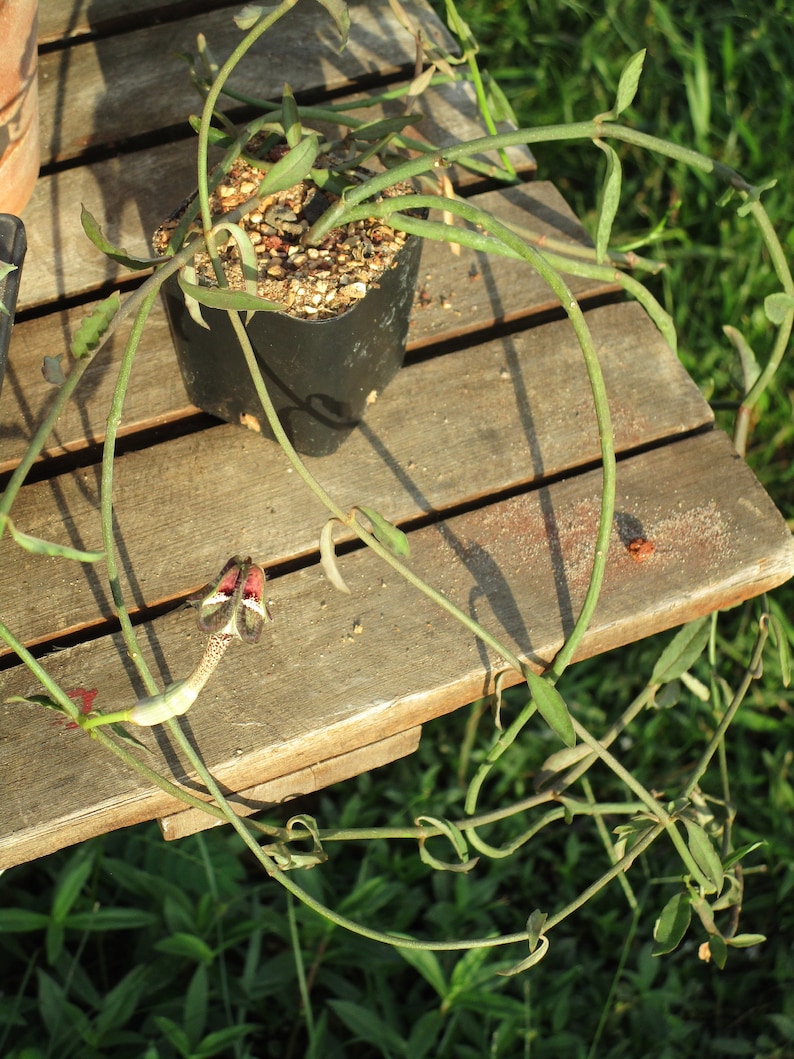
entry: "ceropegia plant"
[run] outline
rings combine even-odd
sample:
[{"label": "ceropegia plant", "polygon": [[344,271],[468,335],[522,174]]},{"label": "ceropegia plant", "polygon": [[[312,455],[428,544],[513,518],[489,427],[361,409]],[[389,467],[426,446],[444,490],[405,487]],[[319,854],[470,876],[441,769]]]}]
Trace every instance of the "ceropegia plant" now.
[{"label": "ceropegia plant", "polygon": [[[615,465],[607,393],[586,321],[568,287],[565,275],[584,275],[620,284],[643,304],[673,346],[676,338],[671,319],[626,267],[652,268],[654,263],[608,251],[612,224],[619,208],[623,164],[619,144],[628,144],[712,178],[757,226],[782,288],[765,305],[773,337],[766,358],[741,346],[748,384],[737,423],[737,446],[743,450],[754,410],[783,358],[794,320],[794,286],[784,253],[761,202],[762,188],[703,154],[620,123],[633,102],[645,55],[638,53],[627,62],[612,109],[587,121],[494,133],[486,121],[484,136],[439,149],[404,138],[405,121],[369,125],[336,103],[321,114],[346,127],[347,163],[358,165],[373,153],[393,152],[386,169],[353,185],[313,224],[306,241],[320,240],[332,226],[361,217],[376,216],[408,232],[531,263],[559,298],[578,337],[591,386],[601,444],[603,502],[588,591],[574,628],[547,673],[536,675],[498,637],[413,573],[399,530],[364,502],[345,512],[299,458],[281,427],[248,342],[241,314],[270,310],[252,291],[206,290],[183,273],[183,288],[197,308],[206,303],[228,311],[271,429],[298,475],[328,509],[329,519],[321,544],[324,568],[342,591],[345,585],[333,547],[333,528],[341,523],[408,581],[488,645],[528,682],[525,707],[494,738],[469,786],[462,815],[455,821],[425,817],[403,833],[419,842],[424,861],[437,869],[473,870],[478,857],[513,856],[548,825],[561,818],[625,816],[614,842],[606,838],[611,865],[578,900],[552,913],[533,909],[524,929],[508,936],[422,942],[359,924],[317,903],[283,869],[322,861],[324,844],[339,838],[310,821],[284,828],[238,819],[175,719],[190,706],[232,638],[256,643],[269,616],[264,600],[264,560],[233,559],[198,599],[198,622],[210,638],[205,658],[192,676],[162,691],[147,668],[119,590],[112,513],[114,451],[130,370],[148,315],[167,276],[189,268],[199,249],[214,258],[218,240],[239,239],[243,260],[248,252],[236,223],[267,192],[311,173],[322,144],[311,128],[318,109],[299,107],[287,89],[279,102],[262,101],[262,116],[242,130],[233,129],[217,107],[222,93],[234,95],[228,80],[255,41],[292,8],[297,0],[284,0],[272,7],[249,7],[238,21],[242,36],[230,59],[218,64],[203,41],[192,71],[205,99],[198,126],[196,230],[163,258],[137,257],[110,245],[91,216],[83,215],[84,228],[99,249],[130,267],[154,270],[130,297],[104,301],[74,339],[70,357],[52,358],[45,368],[59,392],[0,502],[0,525],[22,548],[45,549],[9,519],[13,500],[64,406],[109,338],[124,323],[131,324],[109,415],[104,451],[101,509],[104,556],[119,621],[149,695],[124,711],[82,718],[42,665],[1,622],[0,633],[45,687],[47,702],[67,712],[110,751],[177,798],[230,822],[267,872],[329,920],[371,939],[402,948],[483,948],[521,941],[531,951],[511,969],[524,970],[545,955],[552,930],[615,878],[626,882],[631,864],[662,837],[681,859],[681,894],[663,908],[656,930],[657,951],[670,951],[698,917],[717,962],[754,935],[731,934],[716,925],[721,911],[737,912],[743,895],[739,862],[750,849],[733,847],[729,818],[719,818],[699,800],[699,784],[748,691],[770,638],[787,672],[785,634],[772,614],[761,621],[753,659],[726,705],[717,730],[677,796],[663,800],[624,769],[610,748],[634,719],[688,671],[713,640],[711,623],[679,632],[643,690],[600,739],[570,712],[558,686],[595,609],[603,576],[614,509]],[[594,252],[575,259],[554,246],[540,246],[533,232],[514,231],[472,203],[426,190],[451,163],[476,164],[484,152],[551,141],[593,144],[606,160]],[[478,803],[486,781],[537,713],[563,744],[543,768],[554,782],[528,801],[498,808],[498,820],[514,820],[519,834],[497,847],[481,834],[494,817]],[[109,720],[168,725],[214,800],[204,803],[156,772],[105,729]],[[288,149],[263,165],[260,187],[235,213],[216,220],[209,211],[210,187],[246,148],[253,132],[281,136]],[[628,792],[623,804],[606,806],[568,793],[598,761]],[[417,31],[419,73],[404,90],[411,103],[431,81],[456,76],[452,59],[432,51]],[[451,25],[463,40],[464,69],[476,70],[475,51],[452,0],[446,0]],[[342,0],[322,0],[344,40],[348,11]],[[448,863],[428,853],[427,841],[442,836],[451,844],[455,857]],[[418,179],[428,183],[420,193],[382,197],[384,190]],[[528,834],[519,830],[529,807],[546,813]],[[308,858],[291,854],[292,843],[309,835],[314,846]],[[207,162],[210,142],[224,152],[220,168],[212,171]],[[420,206],[438,210],[445,220],[424,219],[406,211]],[[97,560],[98,555],[60,555],[64,559]],[[344,181],[344,165],[331,176]]]}]

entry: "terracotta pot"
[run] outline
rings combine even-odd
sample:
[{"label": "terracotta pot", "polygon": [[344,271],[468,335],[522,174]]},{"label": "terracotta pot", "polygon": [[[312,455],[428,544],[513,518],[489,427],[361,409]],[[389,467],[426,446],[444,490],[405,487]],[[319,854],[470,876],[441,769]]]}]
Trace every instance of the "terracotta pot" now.
[{"label": "terracotta pot", "polygon": [[37,0],[0,0],[0,107],[0,211],[15,214],[20,213],[31,195],[39,170],[38,85],[37,80]]}]

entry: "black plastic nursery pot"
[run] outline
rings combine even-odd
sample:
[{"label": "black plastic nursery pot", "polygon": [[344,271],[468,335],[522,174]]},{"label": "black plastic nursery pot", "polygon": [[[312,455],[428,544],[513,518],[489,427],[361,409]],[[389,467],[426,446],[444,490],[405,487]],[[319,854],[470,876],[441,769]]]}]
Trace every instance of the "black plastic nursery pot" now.
[{"label": "black plastic nursery pot", "polygon": [[0,213],[0,262],[14,264],[16,268],[0,279],[0,302],[8,312],[0,312],[0,390],[1,392],[6,369],[7,359],[21,274],[21,270],[27,246],[24,226],[20,218],[13,215]]},{"label": "black plastic nursery pot", "polygon": [[[279,419],[295,448],[302,454],[317,456],[333,453],[361,420],[369,403],[376,399],[402,366],[421,253],[421,239],[409,236],[395,263],[359,301],[341,315],[319,320],[294,317],[282,312],[258,312],[253,314],[246,328]],[[202,307],[202,314],[210,329],[204,329],[190,317],[175,276],[164,283],[163,296],[183,380],[191,401],[201,409],[228,422],[251,427],[273,437],[226,311]]]}]

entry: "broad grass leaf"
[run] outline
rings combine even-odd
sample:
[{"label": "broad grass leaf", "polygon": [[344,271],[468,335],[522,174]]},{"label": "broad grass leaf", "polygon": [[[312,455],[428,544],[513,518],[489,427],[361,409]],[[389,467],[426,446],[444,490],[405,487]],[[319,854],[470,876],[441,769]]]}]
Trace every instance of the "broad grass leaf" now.
[{"label": "broad grass leaf", "polygon": [[114,292],[111,296],[95,305],[90,315],[82,320],[72,339],[70,347],[73,356],[77,359],[85,357],[95,350],[120,307],[120,297],[118,292]]},{"label": "broad grass leaf", "polygon": [[446,998],[448,991],[448,986],[438,956],[431,950],[396,947],[397,953],[425,979],[441,999]]},{"label": "broad grass leaf", "polygon": [[720,893],[724,879],[724,872],[720,858],[704,829],[699,825],[683,817],[683,822],[688,834],[688,847],[697,866],[703,874],[705,885],[701,879],[701,884],[707,892]]},{"label": "broad grass leaf", "polygon": [[[37,970],[38,994],[38,1009],[49,1036],[49,1055],[57,1055],[64,1038],[75,1035],[84,1042],[91,1030],[91,1025],[86,1015],[75,1005],[68,1001],[63,987],[44,971]],[[70,1038],[71,1055],[79,1054],[74,1048],[74,1040]]]},{"label": "broad grass leaf", "polygon": [[237,1042],[261,1028],[260,1024],[247,1022],[237,1024],[208,1034],[200,1041],[195,1049],[191,1054],[191,1059],[210,1059],[215,1056],[225,1056],[236,1053],[232,1047]]},{"label": "broad grass leaf", "polygon": [[49,922],[49,915],[24,909],[7,908],[0,910],[0,934],[13,933],[25,933],[45,929]]},{"label": "broad grass leaf", "polygon": [[172,955],[185,957],[195,962],[212,963],[215,955],[212,949],[200,938],[195,935],[184,932],[178,932],[157,942],[153,947],[158,951]]},{"label": "broad grass leaf", "polygon": [[69,915],[65,922],[68,928],[87,932],[99,932],[123,930],[137,930],[154,925],[157,920],[156,915],[143,909],[110,907],[102,907],[88,911],[75,913]]},{"label": "broad grass leaf", "polygon": [[562,740],[569,747],[575,746],[576,738],[572,721],[566,704],[559,692],[549,681],[539,676],[531,671],[527,671],[527,681],[530,692],[539,712],[548,725]]},{"label": "broad grass leaf", "polygon": [[52,906],[52,919],[57,922],[64,922],[81,892],[94,867],[94,859],[92,855],[79,852],[70,859],[57,883]]},{"label": "broad grass leaf", "polygon": [[123,1028],[136,1011],[142,994],[148,983],[151,971],[145,964],[138,964],[102,997],[102,1005],[96,1020],[95,1028],[98,1036],[100,1037],[114,1030]]},{"label": "broad grass leaf", "polygon": [[655,944],[652,951],[654,956],[666,954],[675,950],[685,935],[690,925],[692,912],[691,905],[688,895],[684,892],[679,892],[667,902],[654,927],[654,936]]},{"label": "broad grass leaf", "polygon": [[207,970],[207,963],[201,963],[196,968],[186,989],[183,1016],[183,1025],[194,1049],[204,1033],[206,1026],[206,1019],[209,997]]},{"label": "broad grass leaf", "polygon": [[654,668],[650,680],[651,684],[663,684],[678,678],[691,667],[700,656],[705,648],[710,634],[709,616],[705,616],[683,626],[663,651]]},{"label": "broad grass leaf", "polygon": [[382,1015],[369,1007],[346,1000],[331,999],[327,1002],[336,1015],[359,1040],[367,1042],[375,1048],[379,1055],[405,1055],[405,1041],[384,1019]]},{"label": "broad grass leaf", "polygon": [[162,258],[140,258],[130,254],[123,248],[116,247],[105,237],[99,224],[83,204],[81,208],[81,223],[85,233],[97,249],[101,251],[104,255],[131,270],[139,270],[148,269],[159,262]]}]

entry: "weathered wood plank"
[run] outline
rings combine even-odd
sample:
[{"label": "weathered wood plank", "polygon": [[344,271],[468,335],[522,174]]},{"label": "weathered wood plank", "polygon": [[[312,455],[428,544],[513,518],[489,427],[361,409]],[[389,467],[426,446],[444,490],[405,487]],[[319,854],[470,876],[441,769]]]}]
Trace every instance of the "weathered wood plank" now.
[{"label": "weathered wood plank", "polygon": [[[178,130],[190,137],[185,121],[202,106],[180,54],[196,52],[196,34],[204,33],[216,57],[223,61],[242,37],[232,21],[237,7],[227,7],[113,36],[103,36],[74,47],[42,55],[39,69],[42,160],[45,164],[73,159],[81,154],[128,141],[137,142],[161,129]],[[409,33],[399,25],[386,1],[354,5],[349,44],[340,52],[337,34],[326,11],[318,4],[306,5],[288,15],[260,40],[232,78],[229,87],[248,96],[271,100],[280,99],[285,81],[300,95],[317,101],[363,83],[387,84],[401,75],[412,74],[416,48]],[[454,137],[477,135],[475,95],[460,84],[437,96],[438,119],[424,136],[442,146]],[[428,37],[454,46],[445,28],[427,5],[406,0],[405,7],[419,22]],[[240,108],[240,104],[223,98],[220,105],[228,111]],[[523,168],[529,155],[517,153],[514,160]]]},{"label": "weathered wood plank", "polygon": [[[287,574],[271,583],[273,622],[257,649],[236,645],[185,721],[218,781],[232,789],[246,789],[401,732],[467,703],[488,690],[503,664],[445,614],[363,550],[344,557],[343,569],[353,595],[334,594],[317,567]],[[784,521],[725,435],[713,430],[622,461],[618,471],[618,506],[602,596],[579,657],[599,653],[775,587],[794,573],[794,544]],[[579,611],[589,577],[600,504],[600,473],[594,470],[412,533],[411,568],[534,664],[552,659]],[[94,834],[167,814],[177,808],[164,794],[108,760],[101,748],[78,732],[63,730],[39,707],[5,703],[0,709],[0,786],[4,812],[0,867],[30,859]],[[109,637],[53,655],[47,669],[67,688],[99,689],[96,706],[119,709],[142,693],[122,643]],[[144,653],[164,683],[187,674],[203,649],[190,614],[178,611],[142,628]],[[153,753],[149,761],[181,780],[181,767],[164,731],[143,734]],[[37,692],[36,682],[20,666],[4,675],[3,697]],[[632,558],[626,539],[640,532],[654,544],[654,552],[644,563]]]},{"label": "weathered wood plank", "polygon": [[[257,785],[232,795],[229,799],[240,816],[248,816],[272,806],[315,792],[333,784],[374,769],[411,754],[418,748],[422,727],[416,727],[366,746],[318,763],[289,775]],[[174,840],[216,826],[219,822],[198,809],[189,808],[164,816],[158,821],[165,839]]]},{"label": "weathered wood plank", "polygon": [[38,36],[39,46],[75,41],[82,37],[103,36],[138,25],[172,20],[190,14],[195,15],[201,11],[210,11],[225,6],[237,10],[240,4],[235,0],[129,0],[45,0],[39,5]]},{"label": "weathered wood plank", "polygon": [[[401,372],[336,455],[306,461],[344,510],[363,502],[396,522],[548,479],[599,460],[599,443],[587,376],[574,334],[565,320],[409,366]],[[130,608],[158,605],[200,587],[230,554],[245,553],[273,563],[315,552],[318,533],[327,516],[318,501],[297,481],[276,444],[235,426],[223,425],[123,456],[117,460],[115,516]],[[609,391],[618,451],[625,452],[711,424],[711,410],[639,305],[627,304],[601,307],[588,315]],[[26,643],[38,643],[104,621],[112,612],[106,589],[93,569],[6,550],[0,566],[0,594],[4,600],[4,619]],[[98,510],[99,468],[93,467],[24,487],[14,506],[14,521],[28,533],[84,548],[101,547]]]},{"label": "weathered wood plank", "polygon": [[[551,292],[531,267],[503,258],[479,255],[463,247],[458,256],[445,244],[428,242],[423,246],[419,297],[411,323],[408,348],[413,350],[474,332],[484,332],[496,324],[527,319],[556,305]],[[67,351],[70,337],[92,305],[19,322],[13,333],[7,381],[0,396],[0,473],[14,466],[53,397],[53,389],[40,374],[43,357]],[[136,360],[133,383],[128,398],[123,433],[173,421],[196,411],[188,403],[180,378],[165,317],[158,306],[151,319]],[[532,228],[540,239],[556,238],[566,244],[587,245],[587,236],[556,189],[550,183],[538,182],[473,197],[472,201],[493,212],[501,221]],[[105,421],[123,345],[116,341],[92,366],[80,397],[63,413],[47,454],[76,451],[104,437]],[[32,286],[48,284],[50,276],[41,269],[43,247],[35,242],[23,282]],[[614,289],[603,283],[573,278],[570,287],[582,304]],[[81,233],[82,251],[88,246],[95,271],[105,266]],[[142,231],[122,233],[129,246],[142,242]],[[86,264],[69,282],[90,282]]]},{"label": "weathered wood plank", "polygon": [[[130,274],[101,255],[88,240],[80,225],[81,207],[85,206],[99,223],[109,241],[143,257],[150,255],[149,241],[153,231],[196,187],[196,153],[194,138],[121,154],[86,167],[69,168],[40,178],[23,215],[27,228],[28,250],[20,288],[18,311],[37,307],[66,298],[75,298],[117,282],[121,275],[128,278]],[[433,124],[443,125],[448,139],[457,133],[474,135],[479,131],[453,103],[467,100],[465,86],[455,86],[432,92],[426,111]],[[461,174],[460,185],[471,183],[459,169],[451,175]]]}]

